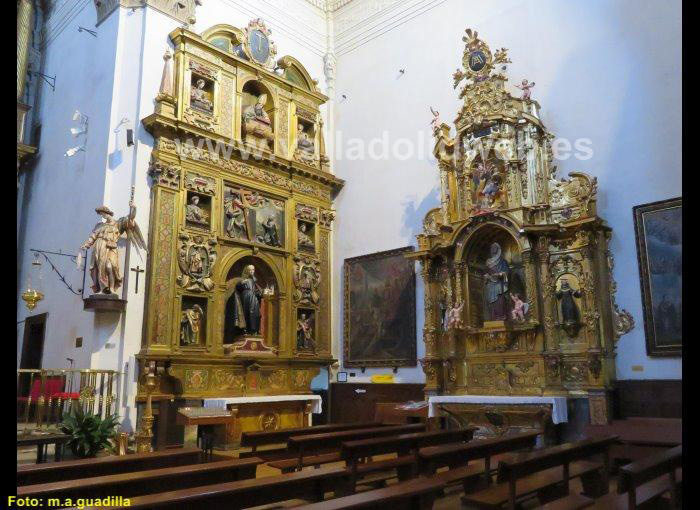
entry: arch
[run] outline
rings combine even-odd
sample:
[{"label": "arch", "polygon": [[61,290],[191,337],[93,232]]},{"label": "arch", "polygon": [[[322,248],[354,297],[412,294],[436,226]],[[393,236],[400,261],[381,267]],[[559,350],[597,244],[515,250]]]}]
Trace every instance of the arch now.
[{"label": "arch", "polygon": [[[236,47],[242,44],[245,38],[243,31],[228,24],[217,24],[207,29],[201,33],[202,39],[209,43],[236,55],[241,56],[235,50]],[[230,47],[227,49],[222,48],[211,41],[219,37],[228,38],[230,42]]]},{"label": "arch", "polygon": [[[496,228],[507,232],[513,239],[521,253],[531,250],[530,243],[526,236],[521,236],[519,232],[519,226],[509,217],[505,215],[499,215],[487,221],[482,221],[476,224],[474,220],[461,226],[455,233],[453,237],[453,243],[456,247],[454,261],[462,261],[467,253],[467,247],[471,245],[470,241],[478,232],[482,232],[484,228]],[[494,221],[494,219],[499,219],[502,221]]]},{"label": "arch", "polygon": [[313,79],[303,65],[298,60],[293,57],[287,55],[277,60],[277,65],[284,70],[283,77],[294,84],[312,92],[316,92],[316,85]]},{"label": "arch", "polygon": [[240,90],[241,94],[248,93],[253,90],[259,95],[263,93],[267,94],[266,110],[268,114],[275,111],[277,107],[277,97],[274,90],[268,86],[263,82],[259,80],[254,75],[240,82]]},{"label": "arch", "polygon": [[222,288],[226,288],[227,277],[229,272],[238,261],[246,257],[254,257],[259,259],[269,267],[273,274],[277,284],[280,297],[285,297],[287,291],[284,285],[285,283],[283,275],[279,268],[268,254],[261,251],[254,253],[252,249],[241,249],[237,250],[232,250],[221,258],[217,263],[217,267],[214,275],[217,282],[220,282]]}]

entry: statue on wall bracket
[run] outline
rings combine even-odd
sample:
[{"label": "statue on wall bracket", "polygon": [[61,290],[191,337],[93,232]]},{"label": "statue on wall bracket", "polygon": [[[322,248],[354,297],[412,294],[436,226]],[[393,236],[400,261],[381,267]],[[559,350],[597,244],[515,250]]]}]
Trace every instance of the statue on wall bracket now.
[{"label": "statue on wall bracket", "polygon": [[[132,186],[131,197],[129,203],[129,214],[116,220],[111,209],[103,205],[94,210],[102,217],[103,221],[97,224],[86,242],[81,246],[81,250],[85,250],[92,248],[89,270],[93,283],[91,287],[94,294],[85,300],[85,308],[98,309],[103,308],[96,305],[95,300],[115,300],[125,303],[117,293],[123,282],[121,271],[117,244],[122,235],[126,234],[128,241],[143,250],[147,251],[146,243],[139,227],[135,220],[136,208],[133,201],[134,187]],[[82,266],[82,251],[77,260],[78,266]],[[123,306],[117,307],[109,306],[110,309],[119,311],[123,310]]]}]

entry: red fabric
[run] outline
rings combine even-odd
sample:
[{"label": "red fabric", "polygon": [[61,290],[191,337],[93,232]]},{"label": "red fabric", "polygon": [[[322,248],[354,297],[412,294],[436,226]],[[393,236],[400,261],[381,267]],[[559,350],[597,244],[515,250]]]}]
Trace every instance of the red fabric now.
[{"label": "red fabric", "polygon": [[[30,393],[31,401],[37,401],[42,394],[46,398],[55,396],[64,390],[62,377],[52,377],[46,378],[42,393],[42,382],[41,378],[34,379]],[[27,401],[29,397],[23,396],[18,396],[18,400],[23,401]]]},{"label": "red fabric", "polygon": [[59,393],[55,393],[51,396],[55,398],[68,399],[79,399],[80,395],[79,393],[69,393],[61,392]]}]

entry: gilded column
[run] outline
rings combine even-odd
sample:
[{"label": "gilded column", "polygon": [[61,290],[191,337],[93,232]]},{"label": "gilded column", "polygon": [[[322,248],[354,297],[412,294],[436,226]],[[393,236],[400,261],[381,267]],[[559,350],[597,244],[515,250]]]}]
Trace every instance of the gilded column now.
[{"label": "gilded column", "polygon": [[26,77],[28,66],[28,61],[32,19],[33,13],[33,6],[31,0],[19,0],[18,4],[17,23],[17,101],[21,101],[25,90]]},{"label": "gilded column", "polygon": [[423,337],[425,345],[425,354],[426,358],[432,358],[437,355],[436,348],[435,302],[431,292],[430,263],[428,259],[423,259],[421,262],[421,274],[424,284],[424,317],[425,319],[423,331]]},{"label": "gilded column", "polygon": [[552,314],[553,310],[553,306],[552,302],[553,296],[553,286],[549,269],[549,240],[546,236],[538,238],[537,253],[537,257],[539,262],[539,266],[543,312],[542,310],[544,341],[545,351],[548,352],[557,350],[556,337],[554,328],[555,320]]}]

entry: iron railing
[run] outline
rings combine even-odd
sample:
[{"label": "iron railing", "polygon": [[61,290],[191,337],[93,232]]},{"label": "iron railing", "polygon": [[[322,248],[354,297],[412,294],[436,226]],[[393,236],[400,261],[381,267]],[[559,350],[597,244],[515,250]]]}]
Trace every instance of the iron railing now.
[{"label": "iron railing", "polygon": [[110,370],[76,369],[17,369],[17,434],[26,434],[57,431],[64,415],[77,405],[81,406],[85,412],[99,416],[103,418],[116,412],[119,407],[119,384],[121,372]]}]

